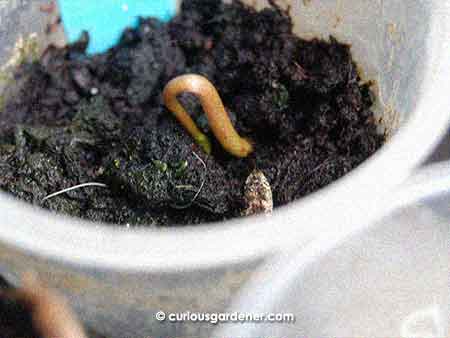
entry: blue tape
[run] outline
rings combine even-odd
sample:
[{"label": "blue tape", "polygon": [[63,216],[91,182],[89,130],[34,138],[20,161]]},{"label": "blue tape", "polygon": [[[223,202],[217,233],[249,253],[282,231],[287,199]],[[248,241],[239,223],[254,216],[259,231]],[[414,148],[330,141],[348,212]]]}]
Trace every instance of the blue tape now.
[{"label": "blue tape", "polygon": [[117,42],[125,28],[130,27],[136,27],[138,16],[145,16],[154,17],[164,21],[170,20],[176,13],[177,7],[176,0],[59,0],[59,6],[67,38],[69,42],[74,42],[79,38],[83,30],[89,31],[91,39],[87,52],[91,54],[103,52],[111,47]]}]

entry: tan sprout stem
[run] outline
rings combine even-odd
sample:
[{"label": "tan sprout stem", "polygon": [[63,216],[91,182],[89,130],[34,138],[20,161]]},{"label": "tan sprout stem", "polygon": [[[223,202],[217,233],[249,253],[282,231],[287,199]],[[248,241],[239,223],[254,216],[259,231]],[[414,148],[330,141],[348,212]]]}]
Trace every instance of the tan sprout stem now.
[{"label": "tan sprout stem", "polygon": [[237,157],[247,157],[253,150],[252,144],[247,140],[240,137],[233,126],[220,97],[216,89],[208,79],[202,76],[193,74],[188,74],[176,78],[170,81],[166,86],[163,93],[164,101],[167,108],[174,114],[177,119],[187,130],[198,144],[203,148],[206,153],[211,153],[211,144],[207,137],[198,128],[195,123],[178,100],[177,96],[185,92],[193,94],[198,98],[207,117],[211,130],[226,151]]}]

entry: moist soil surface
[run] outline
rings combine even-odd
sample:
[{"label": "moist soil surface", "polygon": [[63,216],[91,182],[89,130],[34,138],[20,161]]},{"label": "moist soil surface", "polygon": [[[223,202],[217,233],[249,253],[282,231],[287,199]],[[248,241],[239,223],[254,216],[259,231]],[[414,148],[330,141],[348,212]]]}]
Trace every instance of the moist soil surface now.
[{"label": "moist soil surface", "polygon": [[[273,191],[274,205],[279,206],[316,191],[341,177],[360,164],[380,148],[385,138],[377,132],[372,110],[373,98],[369,83],[362,83],[348,46],[330,37],[329,41],[315,40],[307,41],[295,36],[289,13],[276,6],[258,12],[237,1],[227,5],[217,0],[185,0],[177,17],[166,23],[150,18],[141,18],[138,28],[126,30],[118,44],[104,54],[89,56],[85,53],[90,37],[85,33],[77,43],[61,48],[49,47],[37,61],[24,63],[15,71],[14,84],[6,89],[4,105],[0,112],[0,188],[24,200],[51,210],[86,219],[130,226],[188,224],[217,221],[240,216],[245,207],[244,194],[245,180],[255,168],[265,173]],[[227,155],[215,140],[212,155],[206,155],[163,106],[162,89],[174,77],[187,73],[202,74],[215,84],[239,133],[253,140],[255,152],[243,160]],[[183,94],[182,102],[201,128],[213,139],[200,105],[194,97]],[[88,182],[102,183],[108,186],[82,188],[45,200],[49,194]]]}]

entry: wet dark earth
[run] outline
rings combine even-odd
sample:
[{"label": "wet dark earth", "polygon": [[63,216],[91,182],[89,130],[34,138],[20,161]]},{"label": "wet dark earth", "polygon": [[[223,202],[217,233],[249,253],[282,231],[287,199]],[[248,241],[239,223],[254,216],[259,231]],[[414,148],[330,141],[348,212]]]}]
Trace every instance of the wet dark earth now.
[{"label": "wet dark earth", "polygon": [[[89,56],[84,53],[90,37],[86,34],[76,43],[61,49],[49,47],[37,61],[22,64],[15,73],[15,83],[7,89],[3,107],[0,112],[0,188],[24,200],[51,210],[90,220],[134,226],[151,225],[195,224],[240,216],[245,206],[244,187],[246,179],[255,168],[265,173],[273,192],[274,205],[279,206],[311,193],[338,179],[363,162],[381,147],[385,136],[377,134],[372,108],[373,100],[370,84],[361,81],[349,47],[333,39],[305,41],[293,35],[289,14],[276,6],[257,12],[237,1],[226,5],[217,0],[185,0],[177,17],[166,23],[147,18],[141,19],[138,28],[125,30],[119,44],[104,54]],[[162,89],[174,77],[187,73],[197,73],[205,76],[216,85],[239,133],[251,139],[256,151],[246,159],[239,159],[225,153],[215,140],[212,155],[206,155],[163,106]],[[200,105],[195,98],[185,94],[182,101],[202,129],[213,139]],[[106,187],[85,187],[45,200],[49,194],[84,183],[103,183]]]}]

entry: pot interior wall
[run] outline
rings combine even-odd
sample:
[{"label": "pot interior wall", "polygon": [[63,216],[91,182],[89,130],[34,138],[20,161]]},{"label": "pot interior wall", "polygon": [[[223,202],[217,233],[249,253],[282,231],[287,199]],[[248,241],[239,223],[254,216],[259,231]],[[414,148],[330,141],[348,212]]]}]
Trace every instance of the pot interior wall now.
[{"label": "pot interior wall", "polygon": [[[290,5],[296,33],[303,38],[310,39],[317,37],[328,39],[330,35],[352,46],[352,52],[357,62],[364,80],[373,80],[377,101],[375,109],[377,120],[379,121],[380,131],[385,131],[389,137],[405,122],[414,110],[422,82],[427,55],[426,50],[432,1],[333,0],[289,0],[277,2],[286,6]],[[266,0],[244,1],[261,9],[268,4]]]}]

